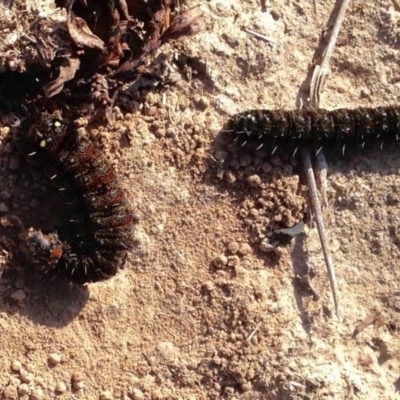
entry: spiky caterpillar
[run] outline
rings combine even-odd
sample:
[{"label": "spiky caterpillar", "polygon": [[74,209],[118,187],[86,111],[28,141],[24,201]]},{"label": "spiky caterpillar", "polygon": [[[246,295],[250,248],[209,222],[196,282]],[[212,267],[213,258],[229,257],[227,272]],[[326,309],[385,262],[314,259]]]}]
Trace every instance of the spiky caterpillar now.
[{"label": "spiky caterpillar", "polygon": [[324,147],[340,146],[343,152],[348,145],[356,145],[362,147],[366,144],[376,142],[381,144],[399,141],[400,131],[400,107],[389,106],[387,107],[347,109],[337,109],[332,111],[322,110],[294,110],[290,111],[276,110],[249,110],[232,116],[228,122],[225,130],[233,134],[235,140],[242,146],[248,148],[258,148],[267,147],[273,153],[278,149],[288,150],[294,155],[300,147],[313,147],[317,149]]},{"label": "spiky caterpillar", "polygon": [[38,168],[56,167],[66,176],[69,183],[79,195],[85,212],[83,216],[84,226],[80,235],[61,237],[56,233],[44,234],[38,231],[31,229],[24,234],[26,243],[25,250],[33,263],[40,264],[47,270],[53,269],[66,275],[72,282],[80,284],[105,280],[116,274],[125,260],[128,249],[132,247],[132,239],[134,216],[123,191],[119,184],[115,171],[99,149],[90,141],[79,136],[76,130],[68,126],[58,112],[52,114],[44,113],[39,120],[31,125],[27,132],[22,131],[18,134],[17,143],[21,151],[31,164]]}]

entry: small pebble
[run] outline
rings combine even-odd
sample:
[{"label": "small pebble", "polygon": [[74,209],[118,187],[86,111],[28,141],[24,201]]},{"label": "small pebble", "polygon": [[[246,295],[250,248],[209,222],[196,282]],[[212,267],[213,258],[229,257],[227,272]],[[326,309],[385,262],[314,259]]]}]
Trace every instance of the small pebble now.
[{"label": "small pebble", "polygon": [[71,380],[72,386],[74,390],[80,390],[84,388],[84,377],[82,374],[78,373],[74,373],[71,378]]},{"label": "small pebble", "polygon": [[224,94],[233,99],[239,99],[242,97],[237,87],[232,85],[233,86],[229,86],[225,87]]},{"label": "small pebble", "polygon": [[163,127],[158,127],[154,132],[154,134],[157,138],[161,138],[165,137],[166,133],[166,129]]},{"label": "small pebble", "polygon": [[242,391],[245,392],[251,392],[252,388],[252,384],[250,382],[246,382],[242,384],[241,383],[241,387],[240,385]]},{"label": "small pebble", "polygon": [[257,175],[255,174],[247,177],[247,181],[250,186],[255,187],[260,186],[261,182],[261,178]]},{"label": "small pebble", "polygon": [[157,111],[157,107],[155,106],[151,106],[145,105],[143,109],[143,111],[144,115],[149,116],[153,116]]},{"label": "small pebble", "polygon": [[20,361],[18,360],[14,360],[11,365],[11,370],[15,372],[17,372],[21,371],[22,367],[22,365]]},{"label": "small pebble", "polygon": [[371,96],[371,91],[367,88],[362,88],[360,93],[360,97],[361,99],[370,98]]},{"label": "small pebble", "polygon": [[3,202],[1,202],[0,205],[0,212],[7,213],[9,210],[8,206]]},{"label": "small pebble", "polygon": [[244,209],[246,208],[241,208],[239,212],[240,217],[242,218],[246,218],[248,215],[249,214],[248,210]]},{"label": "small pebble", "polygon": [[140,389],[134,388],[133,390],[132,388],[130,395],[132,399],[137,400],[141,400],[145,398],[144,394],[143,393]]},{"label": "small pebble", "polygon": [[232,243],[229,243],[227,247],[228,251],[232,254],[236,254],[239,250],[239,243],[235,242],[230,242]]},{"label": "small pebble", "polygon": [[280,19],[281,18],[281,14],[278,10],[272,9],[271,8],[270,13],[272,17],[275,21]]},{"label": "small pebble", "polygon": [[85,385],[84,382],[80,381],[78,382],[74,382],[73,387],[74,390],[78,391],[84,389]]},{"label": "small pebble", "polygon": [[49,363],[54,366],[60,363],[61,361],[61,355],[57,353],[53,353],[49,355],[48,361]]},{"label": "small pebble", "polygon": [[55,387],[55,392],[60,394],[65,392],[67,391],[67,387],[65,383],[61,381],[59,383],[58,381]]},{"label": "small pebble", "polygon": [[21,381],[28,384],[32,382],[34,379],[34,374],[27,371],[21,371],[20,375]]},{"label": "small pebble", "polygon": [[235,183],[236,182],[236,178],[235,174],[231,171],[226,171],[224,175],[224,177],[225,181],[231,184]]},{"label": "small pebble", "polygon": [[101,392],[100,396],[100,400],[114,400],[113,396],[111,392],[112,391],[107,390],[102,392]]},{"label": "small pebble", "polygon": [[269,239],[267,238],[261,241],[259,248],[262,252],[266,253],[270,252],[275,251],[275,250],[279,243],[277,242],[270,243]]},{"label": "small pebble", "polygon": [[5,388],[2,393],[2,399],[7,400],[11,400],[18,399],[17,389],[13,386],[10,385],[6,387]]},{"label": "small pebble", "polygon": [[18,388],[18,392],[19,396],[23,396],[28,395],[30,390],[29,391],[29,387],[28,384],[24,383],[22,383]]},{"label": "small pebble", "polygon": [[254,208],[250,209],[250,215],[254,217],[258,217],[260,213],[258,209]]},{"label": "small pebble", "polygon": [[236,266],[240,265],[240,260],[238,256],[234,255],[228,257],[228,266],[231,267],[238,267]]},{"label": "small pebble", "polygon": [[9,60],[8,63],[8,67],[10,71],[16,71],[17,69],[18,64],[17,64],[15,60]]},{"label": "small pebble", "polygon": [[222,268],[227,265],[228,260],[226,256],[224,255],[219,255],[213,259],[212,264],[217,268]]},{"label": "small pebble", "polygon": [[18,290],[17,290],[10,295],[10,298],[17,302],[22,303],[26,296],[25,292],[21,289],[20,289]]},{"label": "small pebble", "polygon": [[45,383],[45,381],[43,377],[38,376],[38,378],[37,376],[34,380],[34,383],[38,386],[44,387]]},{"label": "small pebble", "polygon": [[197,100],[199,101],[197,103],[199,107],[201,110],[205,110],[209,105],[210,104],[208,98],[204,96]]},{"label": "small pebble", "polygon": [[227,4],[223,2],[220,1],[215,4],[216,10],[220,13],[225,12],[228,8]]},{"label": "small pebble", "polygon": [[42,390],[40,389],[34,389],[31,394],[29,399],[32,400],[42,400],[44,398],[44,394]]},{"label": "small pebble", "polygon": [[166,130],[166,136],[172,138],[176,137],[177,135],[177,133],[175,129],[171,127]]},{"label": "small pebble", "polygon": [[246,255],[250,253],[251,252],[251,248],[249,244],[247,243],[242,243],[239,248],[239,254],[244,255]]},{"label": "small pebble", "polygon": [[211,281],[206,281],[203,286],[203,288],[207,290],[208,292],[212,292],[215,288],[215,286],[213,282]]},{"label": "small pebble", "polygon": [[9,381],[9,385],[12,386],[17,387],[21,384],[21,380],[18,378],[14,376],[10,376]]}]

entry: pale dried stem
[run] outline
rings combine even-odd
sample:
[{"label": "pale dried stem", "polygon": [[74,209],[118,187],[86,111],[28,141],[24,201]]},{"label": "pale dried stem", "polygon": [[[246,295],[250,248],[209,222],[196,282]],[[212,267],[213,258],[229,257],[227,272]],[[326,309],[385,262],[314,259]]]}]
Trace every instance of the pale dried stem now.
[{"label": "pale dried stem", "polygon": [[262,322],[259,322],[252,332],[249,335],[246,339],[246,341],[250,341],[254,336],[261,326],[262,324]]},{"label": "pale dried stem", "polygon": [[312,207],[321,243],[321,245],[325,261],[334,302],[336,313],[338,316],[338,302],[336,278],[332,259],[331,257],[327,239],[323,220],[321,207],[319,199],[317,187],[311,162],[310,153],[309,149],[307,148],[302,149],[302,157],[306,172],[307,180],[310,193]]},{"label": "pale dried stem", "polygon": [[[309,149],[304,149],[302,155],[306,170],[309,189],[310,193],[312,209],[316,222],[327,269],[330,284],[334,301],[336,313],[338,316],[338,301],[336,279],[334,268],[327,241],[325,229],[323,221],[321,205],[315,181],[314,173],[312,168]],[[329,64],[344,17],[350,0],[336,0],[341,2],[329,40],[325,50],[321,58],[321,63],[315,66],[310,85],[310,103],[313,108],[319,108],[320,98],[321,92],[329,74]],[[319,163],[319,173],[321,188],[321,194],[324,205],[327,205],[326,194],[326,189],[327,185],[326,178],[326,172],[327,168],[325,158],[321,150],[316,162]]]},{"label": "pale dried stem", "polygon": [[320,98],[320,94],[326,81],[329,74],[329,64],[336,42],[345,14],[347,8],[351,0],[336,0],[342,2],[340,7],[330,36],[329,41],[324,52],[322,56],[320,65],[315,65],[315,67],[311,81],[310,88],[310,102],[313,108],[319,108]]},{"label": "pale dried stem", "polygon": [[267,36],[254,31],[247,28],[243,29],[248,33],[253,35],[254,36],[267,42],[278,47],[280,46],[280,43],[276,40],[274,38],[270,37]]}]

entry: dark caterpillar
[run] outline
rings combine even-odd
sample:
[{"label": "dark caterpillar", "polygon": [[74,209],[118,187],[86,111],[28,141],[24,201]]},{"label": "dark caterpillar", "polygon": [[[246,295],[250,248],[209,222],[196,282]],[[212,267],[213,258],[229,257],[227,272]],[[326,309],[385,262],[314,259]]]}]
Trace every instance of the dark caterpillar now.
[{"label": "dark caterpillar", "polygon": [[347,146],[355,145],[363,147],[368,143],[377,142],[382,144],[386,142],[395,142],[399,140],[400,126],[400,107],[387,106],[389,107],[347,109],[339,109],[331,111],[323,110],[294,110],[290,111],[274,110],[251,110],[239,113],[230,118],[225,130],[236,135],[234,140],[244,147],[254,149],[259,149],[265,146],[270,149],[272,155],[277,149],[290,150],[294,156],[300,147],[313,147],[317,149],[330,146],[341,146],[343,154]]},{"label": "dark caterpillar", "polygon": [[80,137],[75,129],[70,128],[59,113],[45,114],[37,122],[31,125],[27,133],[19,133],[17,139],[18,146],[30,163],[39,168],[56,167],[63,173],[80,198],[85,211],[83,218],[83,227],[78,234],[65,233],[63,238],[56,233],[44,234],[32,229],[24,233],[25,252],[34,263],[41,265],[43,269],[49,270],[53,269],[66,275],[72,282],[80,284],[105,280],[116,274],[125,260],[128,249],[132,246],[132,238],[134,219],[132,212],[121,188],[113,168],[107,161],[99,149],[86,139]]}]

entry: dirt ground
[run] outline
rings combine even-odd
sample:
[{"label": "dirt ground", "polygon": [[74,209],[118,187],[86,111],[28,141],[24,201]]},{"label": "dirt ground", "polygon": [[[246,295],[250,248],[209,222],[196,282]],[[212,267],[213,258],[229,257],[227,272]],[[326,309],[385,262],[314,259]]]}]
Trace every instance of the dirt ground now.
[{"label": "dirt ground", "polygon": [[[310,227],[307,235],[271,254],[260,251],[260,242],[274,227],[288,227],[301,219],[307,202],[307,191],[291,162],[276,158],[260,167],[244,156],[230,163],[226,150],[218,143],[219,132],[231,114],[253,108],[297,108],[317,44],[335,2],[309,0],[215,0],[203,2],[207,13],[207,30],[184,42],[162,47],[160,61],[168,64],[165,85],[136,92],[136,101],[113,108],[116,119],[114,126],[100,125],[90,133],[111,157],[140,219],[135,235],[139,245],[130,253],[126,268],[110,281],[79,287],[31,269],[7,250],[16,238],[16,230],[5,223],[11,215],[37,215],[46,211],[31,175],[13,146],[6,126],[1,131],[0,250],[3,273],[0,282],[0,392],[3,399],[247,399],[400,399],[400,269],[400,149],[391,147],[346,155],[335,154],[329,157],[329,206],[326,212],[326,223],[338,280],[340,317],[336,317],[315,226]],[[400,90],[400,4],[396,1],[354,1],[350,4],[331,63],[331,72],[321,98],[321,108],[398,105]],[[321,298],[316,302],[298,283],[306,260],[313,266],[312,283]],[[245,27],[274,39],[266,42],[244,31]],[[368,317],[375,322],[361,330],[361,324]],[[126,86],[126,95],[136,89]],[[39,10],[46,2],[36,2]],[[189,0],[188,6],[199,4]]]}]

